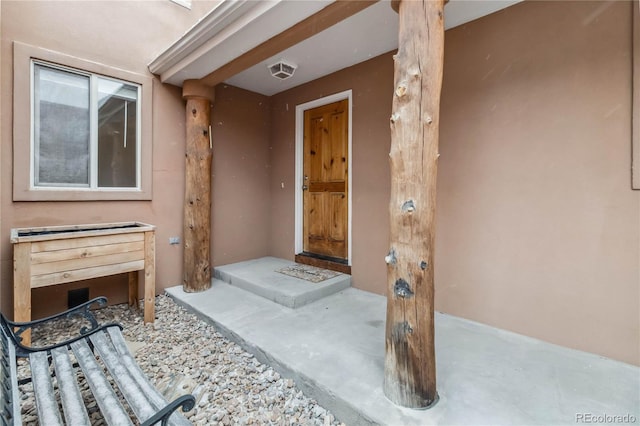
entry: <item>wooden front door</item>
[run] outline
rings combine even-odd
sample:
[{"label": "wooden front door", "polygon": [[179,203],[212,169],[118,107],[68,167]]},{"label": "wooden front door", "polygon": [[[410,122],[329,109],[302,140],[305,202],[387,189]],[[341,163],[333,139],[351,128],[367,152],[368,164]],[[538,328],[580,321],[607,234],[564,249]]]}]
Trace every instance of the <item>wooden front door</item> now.
[{"label": "wooden front door", "polygon": [[304,176],[303,197],[303,248],[306,253],[346,261],[348,254],[348,172],[348,130],[348,99],[304,111],[304,163],[303,172]]}]

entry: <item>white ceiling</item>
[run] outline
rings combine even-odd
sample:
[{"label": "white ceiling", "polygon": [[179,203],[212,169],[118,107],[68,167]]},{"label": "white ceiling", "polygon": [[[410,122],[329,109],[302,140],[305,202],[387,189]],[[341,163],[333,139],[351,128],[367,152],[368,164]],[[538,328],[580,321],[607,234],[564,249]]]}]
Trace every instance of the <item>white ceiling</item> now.
[{"label": "white ceiling", "polygon": [[[389,0],[382,0],[359,13],[308,39],[262,62],[227,80],[228,84],[266,95],[272,95],[299,85],[398,48],[398,14],[391,8]],[[482,0],[451,0],[445,7],[445,28],[449,29],[515,4],[521,0],[486,1]],[[269,75],[268,66],[281,60],[298,66],[293,76],[285,80],[279,80]]]},{"label": "white ceiling", "polygon": [[[248,0],[222,0],[212,11],[150,64],[150,71],[161,76],[161,81],[181,86],[185,79],[199,79],[321,9],[333,0],[263,0],[259,2]],[[392,10],[389,0],[382,0],[357,14],[286,50],[226,80],[229,84],[266,95],[272,95],[366,60],[397,48],[398,41],[398,14]],[[451,28],[508,7],[523,0],[450,0],[445,7],[445,29]],[[268,66],[281,60],[296,65],[297,69],[292,77],[285,80],[278,80],[270,75]]]},{"label": "white ceiling", "polygon": [[[392,9],[388,1],[381,1],[355,15],[255,66],[225,81],[232,85],[267,95],[271,95],[296,86],[382,54],[396,48],[398,43],[398,15]],[[270,75],[267,67],[281,59],[298,66],[293,76],[285,80],[278,80]]]}]

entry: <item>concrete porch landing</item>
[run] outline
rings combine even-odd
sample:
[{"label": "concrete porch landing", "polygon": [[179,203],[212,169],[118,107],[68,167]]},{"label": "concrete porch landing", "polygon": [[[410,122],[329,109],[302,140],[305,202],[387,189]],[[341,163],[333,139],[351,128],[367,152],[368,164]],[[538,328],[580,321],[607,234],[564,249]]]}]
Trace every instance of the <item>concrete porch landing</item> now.
[{"label": "concrete porch landing", "polygon": [[256,259],[217,267],[213,270],[215,278],[290,308],[297,308],[349,287],[351,283],[351,276],[339,273],[334,277],[315,283],[283,274],[276,271],[282,268],[298,265],[294,262],[273,257],[264,257]]},{"label": "concrete porch landing", "polygon": [[347,424],[432,425],[576,425],[588,416],[634,416],[636,425],[640,420],[640,368],[550,344],[448,315],[436,313],[436,347],[439,402],[430,410],[415,410],[399,408],[386,399],[382,390],[384,354],[384,326],[386,301],[384,297],[350,288],[296,309],[290,309],[215,279],[212,288],[202,293],[184,293],[181,286],[167,289],[167,293],[180,304],[216,326],[228,337],[237,342],[261,361],[270,364],[285,377],[293,378],[301,389]]}]

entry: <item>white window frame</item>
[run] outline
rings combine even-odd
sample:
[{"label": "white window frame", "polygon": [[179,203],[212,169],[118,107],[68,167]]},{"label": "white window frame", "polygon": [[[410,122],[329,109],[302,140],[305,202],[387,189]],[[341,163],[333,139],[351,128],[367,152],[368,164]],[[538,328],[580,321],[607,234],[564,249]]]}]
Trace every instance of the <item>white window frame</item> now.
[{"label": "white window frame", "polygon": [[[14,41],[13,142],[13,201],[87,201],[110,200],[152,200],[152,96],[153,76],[144,75],[54,51]],[[35,63],[73,73],[124,82],[138,87],[137,116],[136,177],[136,187],[98,187],[97,162],[97,141],[90,141],[90,174],[91,178],[89,187],[67,186],[35,186],[35,157],[33,127],[33,103],[34,67]],[[91,138],[97,138],[97,133],[93,135],[97,120],[97,108],[91,108]],[[93,78],[91,92],[97,91],[98,78]]]},{"label": "white window frame", "polygon": [[[30,186],[32,190],[64,190],[97,191],[140,191],[140,185],[141,121],[141,84],[134,83],[81,70],[59,65],[36,59],[32,59],[30,68],[31,76],[30,94],[31,104],[31,128],[30,145],[32,154],[31,161]],[[36,185],[36,163],[39,153],[36,147],[34,118],[36,110],[35,99],[35,65],[42,66],[89,78],[89,110],[90,114],[89,167],[89,183],[87,187],[72,185]],[[98,83],[99,79],[109,80],[137,87],[136,112],[136,185],[132,187],[98,187],[98,169],[99,165],[98,150]]]}]

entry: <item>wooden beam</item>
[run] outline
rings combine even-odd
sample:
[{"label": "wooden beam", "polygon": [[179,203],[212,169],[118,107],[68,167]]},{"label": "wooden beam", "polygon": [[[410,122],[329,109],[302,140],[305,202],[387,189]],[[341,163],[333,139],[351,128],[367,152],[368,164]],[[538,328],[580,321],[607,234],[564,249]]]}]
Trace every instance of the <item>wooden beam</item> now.
[{"label": "wooden beam", "polygon": [[444,31],[443,20],[444,0],[403,0],[399,8],[399,49],[395,57],[394,94],[391,121],[391,144],[390,251],[386,258],[388,273],[384,393],[391,401],[402,406],[414,408],[427,408],[437,401],[434,337],[434,261],[436,184],[438,155],[439,109],[443,69]]},{"label": "wooden beam", "polygon": [[211,181],[212,151],[210,129],[211,103],[210,88],[197,81],[187,80],[183,88],[183,96],[186,100],[186,155],[184,217],[183,231],[184,235],[183,288],[185,292],[194,292],[203,291],[211,287],[210,247],[211,221]]},{"label": "wooden beam", "polygon": [[338,0],[283,32],[266,41],[204,77],[200,81],[206,85],[213,86],[271,57],[332,26],[370,6],[380,0]]}]

